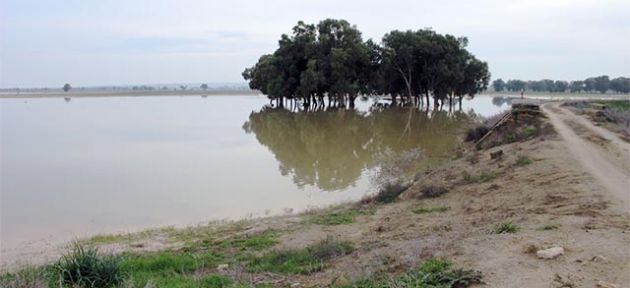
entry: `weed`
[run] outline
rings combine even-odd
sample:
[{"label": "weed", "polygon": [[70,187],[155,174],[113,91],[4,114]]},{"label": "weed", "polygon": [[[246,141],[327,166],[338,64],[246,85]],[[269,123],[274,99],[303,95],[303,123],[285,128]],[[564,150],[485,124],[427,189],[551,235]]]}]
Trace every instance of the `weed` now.
[{"label": "weed", "polygon": [[9,288],[34,288],[47,287],[46,272],[44,268],[36,267],[27,267],[15,273],[6,273],[0,276],[0,287]]},{"label": "weed", "polygon": [[87,248],[75,243],[72,252],[63,256],[58,262],[53,265],[53,269],[61,282],[66,285],[73,286],[96,288],[103,287],[111,287],[121,284],[123,279],[120,267],[120,259],[112,256],[105,257],[99,255],[96,248]]},{"label": "weed", "polygon": [[519,231],[520,229],[521,228],[517,225],[511,222],[504,222],[499,224],[494,227],[494,233],[498,234],[509,233],[515,233]]},{"label": "weed", "polygon": [[251,235],[245,235],[239,236],[221,243],[224,248],[235,248],[241,250],[254,249],[252,250],[260,251],[270,247],[278,243],[277,236],[275,232],[267,231],[262,233]]},{"label": "weed", "polygon": [[345,242],[337,241],[329,237],[329,238],[300,250],[294,250],[274,251],[260,257],[252,260],[249,265],[250,270],[254,272],[266,271],[279,273],[292,274],[308,274],[323,270],[326,266],[326,261],[341,256],[351,253],[354,249],[351,243]]},{"label": "weed", "polygon": [[533,163],[532,160],[531,160],[523,156],[518,158],[515,164],[516,166],[520,166],[520,167],[529,165],[529,164]]},{"label": "weed", "polygon": [[559,225],[555,224],[548,224],[544,225],[541,229],[542,230],[548,231],[549,230],[554,230],[559,229]]},{"label": "weed", "polygon": [[419,207],[411,211],[414,213],[419,214],[424,214],[436,212],[444,212],[448,210],[450,208],[446,207],[433,207],[427,208],[423,207]]}]

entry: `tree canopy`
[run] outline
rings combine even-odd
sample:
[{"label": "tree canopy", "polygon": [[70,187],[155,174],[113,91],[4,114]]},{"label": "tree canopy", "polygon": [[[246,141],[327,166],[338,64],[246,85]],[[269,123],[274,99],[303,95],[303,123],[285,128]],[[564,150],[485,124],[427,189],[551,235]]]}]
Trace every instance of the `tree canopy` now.
[{"label": "tree canopy", "polygon": [[[505,90],[516,92],[523,90],[528,90],[536,92],[568,92],[572,93],[591,92],[605,93],[609,91],[626,94],[630,92],[630,78],[626,77],[620,77],[612,79],[606,75],[596,77],[592,77],[582,80],[569,81],[545,79],[534,81],[510,80],[505,84]],[[493,82],[493,87],[495,91],[500,92],[504,90],[500,88],[502,80],[498,79]]]},{"label": "tree canopy", "polygon": [[64,92],[67,92],[72,89],[71,85],[68,83],[67,83],[62,87],[64,88],[62,88]]},{"label": "tree canopy", "polygon": [[399,97],[402,103],[421,103],[423,95],[428,102],[431,95],[436,103],[448,99],[450,104],[454,97],[472,96],[486,89],[490,76],[487,63],[479,60],[465,49],[468,43],[466,38],[440,34],[428,29],[413,31],[392,31],[384,36],[380,45],[370,40],[364,41],[357,27],[344,20],[326,19],[316,25],[298,22],[290,35],[283,34],[278,43],[278,48],[271,54],[262,55],[254,66],[246,69],[242,74],[249,83],[249,88],[259,90],[280,106],[284,105],[285,99],[301,102],[304,107],[324,105],[324,97],[328,97],[328,105],[345,106],[353,107],[356,98],[360,95],[389,95],[395,103]]}]

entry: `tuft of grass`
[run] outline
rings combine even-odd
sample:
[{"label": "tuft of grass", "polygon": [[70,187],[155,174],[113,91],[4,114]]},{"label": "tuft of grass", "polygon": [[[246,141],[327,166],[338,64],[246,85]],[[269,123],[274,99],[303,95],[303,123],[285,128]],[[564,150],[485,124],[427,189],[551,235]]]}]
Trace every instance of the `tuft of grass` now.
[{"label": "tuft of grass", "polygon": [[290,250],[274,251],[260,257],[254,258],[249,264],[249,269],[253,272],[260,272],[264,271],[287,274],[309,274],[324,270],[328,260],[351,253],[354,249],[353,245],[349,242],[341,241],[337,241],[329,237],[329,238],[300,250]]},{"label": "tuft of grass", "polygon": [[452,265],[448,262],[440,259],[429,259],[419,267],[413,271],[402,274],[395,277],[389,277],[381,275],[359,281],[341,287],[356,288],[406,287],[468,287],[475,284],[483,284],[481,272],[474,270],[452,269]]},{"label": "tuft of grass", "polygon": [[536,134],[537,130],[535,127],[529,126],[525,128],[524,127],[522,134],[523,132],[524,137],[529,137]]},{"label": "tuft of grass", "polygon": [[120,259],[112,256],[100,256],[96,248],[87,248],[77,243],[76,242],[70,254],[63,255],[60,260],[52,266],[54,272],[59,278],[59,282],[68,286],[88,287],[92,288],[109,287],[119,286],[123,280],[123,275],[120,266]]},{"label": "tuft of grass", "polygon": [[559,225],[557,224],[548,224],[544,225],[541,229],[542,230],[548,231],[549,230],[554,230],[559,229]]},{"label": "tuft of grass", "polygon": [[484,183],[492,180],[496,178],[496,173],[492,171],[486,172],[488,171],[484,171],[477,175],[472,175],[466,172],[463,173],[463,178],[464,182],[469,183]]},{"label": "tuft of grass", "polygon": [[386,183],[374,197],[374,200],[378,203],[389,203],[393,202],[397,199],[399,195],[406,191],[409,186],[404,184],[398,183]]},{"label": "tuft of grass", "polygon": [[531,159],[527,158],[522,156],[518,158],[515,164],[516,166],[520,166],[520,167],[529,165],[529,164],[533,163]]},{"label": "tuft of grass", "polygon": [[419,207],[412,210],[413,213],[420,214],[424,214],[436,212],[444,212],[448,210],[450,208],[446,207],[428,207],[430,208],[423,207]]},{"label": "tuft of grass", "polygon": [[47,275],[47,271],[45,271],[45,268],[39,267],[35,267],[29,266],[17,272],[13,273],[8,272],[0,275],[0,287],[7,288],[32,288],[47,287]]},{"label": "tuft of grass", "polygon": [[368,213],[362,209],[354,208],[350,208],[352,209],[333,210],[329,212],[324,212],[313,215],[308,218],[307,222],[320,225],[336,225],[349,224],[354,223],[357,216],[364,215]]},{"label": "tuft of grass", "polygon": [[511,222],[505,222],[498,224],[494,227],[494,232],[495,234],[514,233],[518,232],[520,229],[520,227],[510,221]]}]

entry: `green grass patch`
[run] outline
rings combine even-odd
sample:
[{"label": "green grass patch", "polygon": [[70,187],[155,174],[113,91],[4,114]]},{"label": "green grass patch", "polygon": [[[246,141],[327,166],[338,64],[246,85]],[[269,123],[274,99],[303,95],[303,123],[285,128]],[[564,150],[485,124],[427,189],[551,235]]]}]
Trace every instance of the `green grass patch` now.
[{"label": "green grass patch", "polygon": [[517,233],[520,229],[520,227],[510,221],[511,222],[505,222],[498,224],[494,227],[494,233],[496,234],[513,233]]},{"label": "green grass patch", "polygon": [[250,249],[257,251],[261,251],[268,248],[273,246],[279,243],[277,233],[271,231],[267,231],[262,233],[251,235],[242,235],[235,237],[231,239],[220,242],[220,245],[224,248],[234,248],[242,251]]},{"label": "green grass patch", "polygon": [[251,272],[260,272],[265,271],[286,274],[309,274],[324,270],[328,261],[334,258],[349,254],[354,250],[353,245],[349,242],[341,241],[337,241],[331,238],[327,239],[299,250],[290,250],[274,251],[266,254],[261,257],[256,257],[250,262],[248,267]]},{"label": "green grass patch", "polygon": [[547,224],[542,227],[541,226],[541,230],[547,231],[551,230],[555,230],[559,229],[559,225],[557,224]]},{"label": "green grass patch", "polygon": [[448,210],[450,208],[446,207],[420,207],[413,209],[412,212],[418,214],[424,214],[436,212],[444,212]]},{"label": "green grass patch", "polygon": [[466,172],[463,173],[463,178],[464,182],[469,183],[484,183],[492,180],[496,178],[497,176],[495,172],[491,171],[484,171],[477,175],[472,175]]},{"label": "green grass patch", "polygon": [[434,288],[449,287],[468,287],[474,284],[483,284],[481,272],[474,270],[452,269],[452,265],[448,262],[440,259],[429,259],[419,267],[413,271],[402,274],[394,277],[390,277],[386,275],[379,275],[340,287],[355,288],[409,287],[430,287]]},{"label": "green grass patch", "polygon": [[528,126],[522,130],[523,135],[526,137],[528,137],[536,134],[537,130],[536,128],[532,126]]},{"label": "green grass patch", "polygon": [[611,109],[614,109],[620,111],[630,111],[630,101],[626,100],[611,100],[609,101],[599,101],[594,103],[596,103],[604,105]]},{"label": "green grass patch", "polygon": [[532,160],[525,157],[519,157],[516,162],[515,165],[520,167],[529,165],[530,164],[534,162]]}]

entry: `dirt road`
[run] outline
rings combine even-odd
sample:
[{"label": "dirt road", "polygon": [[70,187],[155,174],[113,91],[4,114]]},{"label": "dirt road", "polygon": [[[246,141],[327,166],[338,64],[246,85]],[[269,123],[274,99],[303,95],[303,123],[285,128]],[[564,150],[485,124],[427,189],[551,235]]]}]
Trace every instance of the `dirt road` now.
[{"label": "dirt road", "polygon": [[592,175],[618,202],[619,206],[626,211],[630,211],[630,144],[622,140],[614,133],[601,127],[596,126],[588,120],[560,106],[561,103],[547,103],[542,106],[543,110],[547,115],[551,123],[563,140],[568,151],[581,164],[585,171]]}]

